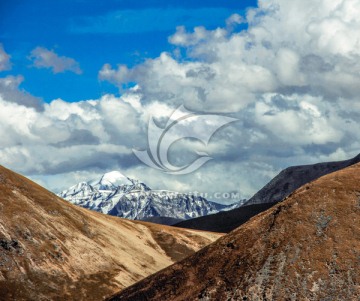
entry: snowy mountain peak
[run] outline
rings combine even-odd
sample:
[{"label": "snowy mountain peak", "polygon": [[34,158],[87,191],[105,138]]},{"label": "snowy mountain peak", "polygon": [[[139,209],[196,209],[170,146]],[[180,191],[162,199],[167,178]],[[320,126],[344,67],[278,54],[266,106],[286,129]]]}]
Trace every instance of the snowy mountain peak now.
[{"label": "snowy mountain peak", "polygon": [[125,181],[128,181],[128,178],[121,173],[122,172],[116,171],[110,171],[112,172],[105,173],[102,177],[101,181],[107,181],[113,183]]},{"label": "snowy mountain peak", "polygon": [[103,175],[100,179],[88,182],[82,182],[60,193],[59,196],[70,202],[79,206],[111,215],[132,219],[145,219],[153,217],[169,217],[177,219],[187,219],[216,213],[223,210],[227,210],[228,206],[211,202],[202,197],[193,195],[163,190],[152,190],[145,184],[136,180],[127,177],[117,171],[113,171]]},{"label": "snowy mountain peak", "polygon": [[113,171],[103,174],[99,180],[94,180],[89,182],[89,186],[90,185],[99,190],[113,190],[120,186],[127,185],[134,185],[134,180],[132,180],[127,177],[120,172],[118,171]]}]

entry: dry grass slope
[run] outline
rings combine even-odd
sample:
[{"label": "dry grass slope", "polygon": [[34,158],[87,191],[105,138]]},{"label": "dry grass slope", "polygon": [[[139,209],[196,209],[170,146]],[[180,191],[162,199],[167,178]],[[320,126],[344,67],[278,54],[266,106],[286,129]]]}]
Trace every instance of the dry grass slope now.
[{"label": "dry grass slope", "polygon": [[184,260],[149,277],[115,296],[111,300],[271,300],[360,300],[360,163],[321,178],[298,189],[285,200],[257,216],[212,244]]},{"label": "dry grass slope", "polygon": [[100,300],[179,260],[193,253],[218,238],[221,234],[180,229],[143,222],[136,222],[108,216],[77,207],[57,197],[43,188],[27,179],[0,166],[0,300]]}]

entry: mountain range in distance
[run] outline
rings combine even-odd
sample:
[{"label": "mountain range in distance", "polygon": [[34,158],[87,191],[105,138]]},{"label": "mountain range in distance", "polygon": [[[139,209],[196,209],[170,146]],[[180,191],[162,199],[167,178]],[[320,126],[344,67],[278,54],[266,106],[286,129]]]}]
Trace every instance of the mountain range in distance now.
[{"label": "mountain range in distance", "polygon": [[74,204],[88,209],[115,216],[136,220],[142,220],[171,225],[180,221],[216,213],[225,210],[229,210],[235,207],[234,205],[224,205],[209,201],[201,196],[176,192],[165,190],[152,190],[144,183],[127,177],[118,171],[113,171],[105,174],[98,179],[87,182],[81,182],[58,194],[58,196]]},{"label": "mountain range in distance", "polygon": [[257,215],[241,226],[194,254],[179,262],[152,275],[108,299],[108,301],[116,301],[145,300],[149,301],[166,300],[178,301],[183,300],[345,300],[353,301],[360,300],[360,184],[360,162],[345,168],[321,177],[300,187],[284,200],[271,208]]},{"label": "mountain range in distance", "polygon": [[360,154],[349,160],[329,162],[289,167],[282,171],[261,189],[251,198],[241,206],[232,210],[225,211],[210,215],[182,221],[173,226],[184,228],[195,229],[218,232],[230,232],[244,223],[254,216],[268,209],[289,196],[298,188],[320,177],[356,164],[360,162]]},{"label": "mountain range in distance", "polygon": [[226,233],[231,231],[247,221],[254,216],[268,209],[291,194],[295,190],[303,185],[329,173],[336,171],[360,162],[360,155],[348,160],[289,167],[282,171],[246,202],[242,201],[231,205],[223,205],[208,201],[204,197],[165,190],[152,190],[145,184],[137,180],[131,179],[116,171],[110,172],[103,175],[99,179],[87,182],[82,182],[60,193],[59,196],[79,206],[107,214],[137,220],[142,220],[161,224],[172,225],[176,227]]}]

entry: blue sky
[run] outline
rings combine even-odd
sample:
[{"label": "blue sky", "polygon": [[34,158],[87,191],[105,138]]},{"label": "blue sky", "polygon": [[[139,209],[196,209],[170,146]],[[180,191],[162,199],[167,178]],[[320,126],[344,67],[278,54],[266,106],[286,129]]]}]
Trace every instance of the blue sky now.
[{"label": "blue sky", "polygon": [[[241,198],[250,197],[282,169],[294,165],[346,159],[360,153],[360,63],[360,6],[351,1],[311,0],[207,1],[134,1],[110,0],[105,1],[65,0],[60,1],[12,0],[0,2],[0,164],[27,176],[54,191],[97,177],[110,170],[118,170],[131,177],[142,180],[154,189],[169,189],[182,192],[239,193]],[[132,150],[148,150],[148,125],[151,117],[163,124],[177,108],[183,105],[190,111],[208,114],[224,114],[239,120],[216,132],[207,146],[194,139],[184,139],[171,145],[168,155],[170,162],[178,167],[189,164],[202,152],[214,158],[189,175],[170,175],[147,166],[137,159]],[[209,128],[200,125],[195,135],[204,137]],[[214,200],[229,203],[237,200]],[[188,133],[196,131],[191,127]]]},{"label": "blue sky", "polygon": [[[12,1],[1,1],[0,6],[1,15],[0,22],[0,40],[3,44],[7,52],[11,54],[13,67],[7,74],[21,74],[24,78],[21,87],[33,95],[41,98],[46,102],[59,98],[71,102],[88,99],[95,99],[106,93],[118,93],[118,88],[98,79],[98,72],[105,63],[115,64],[124,64],[130,67],[147,59],[156,57],[163,51],[171,51],[175,48],[168,43],[167,37],[175,32],[176,27],[182,25],[189,29],[200,25],[210,29],[223,26],[226,18],[235,13],[244,14],[247,6],[256,6],[256,1],[127,1],[119,0],[97,1],[68,0],[60,1],[39,1],[16,0]],[[54,51],[57,55],[72,58],[79,63],[82,74],[66,71],[53,74],[51,69],[33,67],[32,62],[29,58],[31,51],[37,47],[41,47]]]}]

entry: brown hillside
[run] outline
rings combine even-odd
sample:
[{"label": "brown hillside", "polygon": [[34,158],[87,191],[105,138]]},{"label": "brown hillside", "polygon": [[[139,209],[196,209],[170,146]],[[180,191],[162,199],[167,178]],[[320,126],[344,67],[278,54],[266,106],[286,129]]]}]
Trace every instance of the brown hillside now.
[{"label": "brown hillside", "polygon": [[193,253],[216,239],[222,235],[207,232],[191,231],[142,222],[131,221],[104,215],[77,207],[57,197],[43,188],[23,177],[0,166],[0,300],[99,300]]},{"label": "brown hillside", "polygon": [[179,263],[165,269],[126,289],[111,300],[280,300],[360,300],[360,163],[337,172],[325,176],[300,188],[282,202],[262,213],[214,243]]}]

